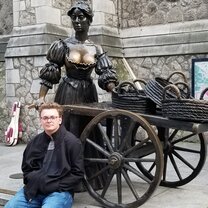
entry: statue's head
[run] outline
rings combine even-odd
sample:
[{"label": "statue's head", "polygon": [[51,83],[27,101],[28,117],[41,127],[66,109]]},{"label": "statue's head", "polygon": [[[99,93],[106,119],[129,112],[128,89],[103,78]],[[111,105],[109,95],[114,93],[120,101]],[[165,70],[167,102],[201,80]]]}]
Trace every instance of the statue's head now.
[{"label": "statue's head", "polygon": [[93,13],[91,8],[88,2],[83,0],[80,0],[76,1],[74,5],[71,7],[67,13],[67,15],[71,17],[72,14],[75,9],[78,9],[82,11],[84,15],[87,15],[85,16],[89,19],[90,23],[92,22],[93,18]]}]

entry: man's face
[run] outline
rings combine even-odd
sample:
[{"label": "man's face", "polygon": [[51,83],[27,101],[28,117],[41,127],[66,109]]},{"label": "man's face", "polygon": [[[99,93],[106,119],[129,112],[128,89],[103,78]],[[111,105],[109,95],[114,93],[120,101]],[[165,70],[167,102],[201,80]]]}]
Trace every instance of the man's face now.
[{"label": "man's face", "polygon": [[57,110],[55,109],[46,109],[42,110],[40,117],[41,123],[42,126],[45,131],[48,135],[50,135],[54,133],[58,130],[60,125],[62,121],[62,119],[59,115]]},{"label": "man's face", "polygon": [[73,12],[71,16],[72,23],[75,30],[76,31],[88,31],[90,23],[88,18],[85,15],[80,9],[76,8]]}]

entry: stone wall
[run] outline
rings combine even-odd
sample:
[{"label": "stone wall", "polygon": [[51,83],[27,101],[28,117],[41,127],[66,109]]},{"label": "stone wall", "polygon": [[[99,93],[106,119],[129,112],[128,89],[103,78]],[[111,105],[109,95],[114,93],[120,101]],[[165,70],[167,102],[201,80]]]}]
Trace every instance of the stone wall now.
[{"label": "stone wall", "polygon": [[189,83],[190,88],[191,87],[192,63],[192,59],[203,58],[207,58],[208,54],[197,54],[193,55],[188,55],[170,56],[150,57],[137,58],[131,59],[132,58],[126,59],[133,70],[137,78],[145,79],[147,81],[156,77],[161,77],[165,78],[169,77],[171,73],[175,71],[182,71],[187,78]]},{"label": "stone wall", "polygon": [[6,95],[5,90],[6,92],[5,85],[6,79],[5,64],[4,53],[5,55],[6,48],[9,38],[9,36],[12,30],[13,26],[13,7],[12,0],[0,0],[0,122],[0,139],[1,141],[4,137],[5,128],[8,124],[9,120],[9,113],[6,107]]},{"label": "stone wall", "polygon": [[124,28],[152,25],[160,24],[164,24],[176,22],[180,22],[193,21],[203,19],[208,19],[208,0],[121,0],[121,19],[122,19],[121,23],[121,27]]},{"label": "stone wall", "polygon": [[2,141],[4,137],[5,128],[8,124],[9,120],[9,113],[6,107],[5,96],[5,64],[4,62],[0,62],[0,141]]},{"label": "stone wall", "polygon": [[[37,111],[33,109],[31,110],[28,109],[28,106],[36,100],[38,99],[38,93],[40,85],[40,81],[38,77],[40,70],[45,63],[46,62],[45,57],[20,57],[22,58],[7,59],[7,82],[6,86],[7,96],[7,103],[10,108],[13,102],[17,100],[21,102],[21,109],[20,120],[23,126],[23,141],[26,142],[39,131],[40,127],[39,122],[38,115]],[[51,101],[51,96],[54,92],[54,90],[50,90],[46,100]]]},{"label": "stone wall", "polygon": [[109,0],[101,1],[98,3],[94,3],[99,0],[95,0],[92,2],[93,10],[95,15],[94,18],[93,25],[95,25],[97,21],[97,15],[101,12],[103,12],[102,17],[104,25],[108,27],[113,27],[117,28],[119,23],[118,21],[119,19],[118,15],[119,5],[119,0]]},{"label": "stone wall", "polygon": [[12,31],[13,25],[13,0],[0,0],[0,35],[4,35],[8,34]]},{"label": "stone wall", "polygon": [[14,2],[14,26],[24,26],[31,25],[40,24],[44,22],[61,25],[64,26],[69,26],[69,19],[66,14],[67,9],[71,6],[71,0],[64,0],[66,1],[57,0],[51,1],[53,0],[41,0],[43,1],[35,0],[17,0],[15,1]]}]

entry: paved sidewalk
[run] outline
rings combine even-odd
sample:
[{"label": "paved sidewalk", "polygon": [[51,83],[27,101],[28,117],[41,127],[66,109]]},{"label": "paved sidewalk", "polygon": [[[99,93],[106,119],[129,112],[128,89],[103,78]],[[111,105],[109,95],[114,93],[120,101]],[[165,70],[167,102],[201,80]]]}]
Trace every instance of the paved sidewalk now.
[{"label": "paved sidewalk", "polygon": [[[168,188],[159,186],[153,195],[145,204],[140,207],[145,208],[208,208],[208,158],[206,163],[199,175],[193,180],[189,183],[185,185],[178,188]],[[22,155],[25,145],[23,144],[19,144],[13,147],[6,146],[0,142],[0,171],[0,207],[3,207],[3,204],[12,197],[12,194],[18,190],[22,185],[22,178],[16,179],[10,177],[19,178],[21,171],[20,165],[21,166]],[[73,208],[95,208],[102,207],[86,192],[82,193],[77,193],[75,196],[75,202]]]}]

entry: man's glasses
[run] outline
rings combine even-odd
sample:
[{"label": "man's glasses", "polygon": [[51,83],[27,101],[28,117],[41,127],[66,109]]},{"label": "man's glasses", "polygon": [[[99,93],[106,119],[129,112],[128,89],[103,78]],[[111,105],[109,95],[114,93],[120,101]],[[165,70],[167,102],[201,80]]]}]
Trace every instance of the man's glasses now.
[{"label": "man's glasses", "polygon": [[53,121],[59,117],[57,116],[44,116],[40,118],[44,121],[48,121],[49,120]]}]

